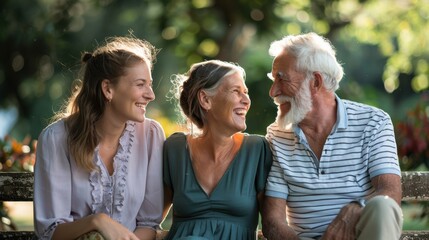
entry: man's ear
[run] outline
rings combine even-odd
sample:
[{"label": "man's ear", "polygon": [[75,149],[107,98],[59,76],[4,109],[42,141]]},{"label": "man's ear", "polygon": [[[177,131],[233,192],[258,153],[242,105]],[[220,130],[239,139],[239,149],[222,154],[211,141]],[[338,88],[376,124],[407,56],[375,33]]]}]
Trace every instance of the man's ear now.
[{"label": "man's ear", "polygon": [[207,93],[203,90],[200,90],[198,93],[198,99],[199,103],[203,109],[207,111],[211,109],[211,100]]},{"label": "man's ear", "polygon": [[109,101],[113,98],[113,92],[111,88],[111,85],[110,80],[106,79],[103,79],[101,83],[101,89],[106,99]]},{"label": "man's ear", "polygon": [[313,74],[312,89],[316,90],[314,91],[318,91],[322,88],[323,84],[323,79],[324,81],[323,77],[320,72],[314,72]]}]

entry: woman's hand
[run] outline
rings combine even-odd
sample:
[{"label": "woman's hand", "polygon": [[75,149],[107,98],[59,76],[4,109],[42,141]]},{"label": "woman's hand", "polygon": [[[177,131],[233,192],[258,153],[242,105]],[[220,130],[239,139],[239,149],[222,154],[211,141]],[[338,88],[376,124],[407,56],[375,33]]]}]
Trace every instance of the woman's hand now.
[{"label": "woman's hand", "polygon": [[109,217],[108,215],[104,214],[97,214],[93,215],[93,223],[95,224],[96,230],[100,232],[106,240],[139,240],[139,239],[136,235],[121,224]]},{"label": "woman's hand", "polygon": [[139,240],[135,234],[119,223],[111,218],[107,215],[103,213],[98,214],[94,214],[72,222],[64,223],[58,225],[55,230],[52,237],[53,240],[69,240],[67,239],[73,240],[78,238],[85,234],[90,232],[95,231],[101,234],[105,240]]}]

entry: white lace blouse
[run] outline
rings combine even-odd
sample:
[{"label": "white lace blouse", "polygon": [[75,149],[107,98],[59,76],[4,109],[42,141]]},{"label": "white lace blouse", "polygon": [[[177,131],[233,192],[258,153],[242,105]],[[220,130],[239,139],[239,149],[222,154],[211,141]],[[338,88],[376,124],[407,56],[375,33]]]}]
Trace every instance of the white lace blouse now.
[{"label": "white lace blouse", "polygon": [[61,120],[52,124],[42,131],[39,137],[36,155],[34,191],[34,223],[36,234],[40,239],[50,239],[58,224],[73,221],[95,213],[105,213],[132,231],[139,227],[158,228],[162,219],[163,197],[162,174],[162,147],[166,136],[158,122],[150,119],[145,119],[144,123],[128,122],[126,127],[120,139],[120,145],[114,159],[114,173],[110,175],[99,156],[98,147],[95,149],[94,160],[97,169],[89,173],[77,166],[66,145],[67,137],[64,121]]}]

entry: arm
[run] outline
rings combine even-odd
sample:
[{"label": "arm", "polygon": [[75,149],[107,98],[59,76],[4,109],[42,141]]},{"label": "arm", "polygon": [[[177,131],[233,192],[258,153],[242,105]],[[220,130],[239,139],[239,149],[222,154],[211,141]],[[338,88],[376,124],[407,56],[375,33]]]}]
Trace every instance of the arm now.
[{"label": "arm", "polygon": [[[380,112],[374,116],[375,125],[369,129],[366,137],[368,140],[367,149],[362,150],[368,153],[368,169],[374,191],[366,200],[381,195],[390,197],[400,204],[402,197],[402,190],[400,176],[400,172],[394,135],[393,125],[388,115],[384,113]],[[343,207],[337,217],[332,221],[324,235],[323,239],[335,239],[334,236],[341,236],[342,233],[349,232],[349,236],[340,237],[337,239],[354,239],[355,233],[354,228],[361,215],[361,210],[358,204],[351,203]],[[347,226],[354,226],[350,231]],[[345,227],[343,222],[349,223]]]},{"label": "arm", "polygon": [[48,127],[40,135],[36,153],[36,158],[34,188],[34,194],[35,230],[39,239],[74,239],[86,233],[93,231],[98,231],[108,239],[115,238],[115,236],[129,236],[129,239],[137,239],[135,235],[123,226],[104,214],[91,215],[77,220],[71,216],[72,191],[71,186],[72,173],[76,176],[87,176],[78,170],[70,161],[72,161],[69,155],[66,140],[67,135],[64,127],[64,123],[60,121]]},{"label": "arm", "polygon": [[368,168],[374,192],[369,196],[367,200],[376,196],[382,195],[383,196],[388,196],[394,200],[400,205],[402,198],[401,171],[399,165],[393,125],[390,117],[385,113],[381,119],[375,119],[378,125],[374,126],[372,131],[370,140],[368,144],[368,150],[365,150],[369,153],[368,162]]},{"label": "arm", "polygon": [[156,239],[156,231],[152,228],[144,227],[140,227],[142,228],[137,228],[134,232],[134,234],[139,238],[137,239],[144,240],[151,240]]},{"label": "arm", "polygon": [[172,192],[171,188],[165,185],[164,186],[164,202],[163,217],[164,220],[167,215],[168,215],[168,211],[169,212],[172,205],[173,192]]},{"label": "arm", "polygon": [[162,150],[165,139],[165,135],[161,126],[156,122],[152,120],[145,130],[146,134],[144,141],[146,141],[147,149],[146,161],[148,162],[146,175],[146,188],[143,202],[137,215],[137,226],[134,232],[140,239],[156,239],[156,229],[158,229],[162,220],[163,200],[163,191],[162,170],[163,166],[162,159],[163,154]]},{"label": "arm", "polygon": [[[40,239],[51,239],[55,233],[58,234],[65,225],[62,225],[74,221],[70,213],[71,209],[72,194],[71,185],[71,173],[73,170],[70,164],[70,158],[67,149],[67,145],[66,138],[67,136],[63,121],[61,121],[48,126],[40,135],[38,141],[36,155],[36,161],[34,175],[34,222],[36,235]],[[85,229],[78,229],[70,238],[75,238],[85,233]],[[62,226],[59,231],[56,231],[61,224]]]},{"label": "arm", "polygon": [[372,194],[370,196],[367,200],[371,198],[379,195],[388,196],[396,201],[399,205],[401,204],[402,196],[402,190],[401,179],[399,175],[393,174],[383,174],[377,176],[370,180],[376,191]]},{"label": "arm", "polygon": [[259,210],[259,211],[262,215],[263,211],[262,211],[264,204],[263,206],[264,202],[264,192],[258,192],[257,194],[257,198]]},{"label": "arm", "polygon": [[282,240],[286,239],[291,240],[300,240],[296,234],[293,229],[289,227],[286,221],[286,201],[285,199],[270,197],[266,196],[264,200],[263,209],[262,219],[262,223],[263,227],[262,226],[263,233],[265,237],[271,240]]},{"label": "arm", "polygon": [[[354,203],[350,203],[342,208],[340,212],[337,216],[332,222],[327,229],[322,239],[355,239],[355,227],[362,213],[362,209],[359,205]],[[400,176],[393,174],[383,174],[375,177],[370,180],[375,189],[374,193],[369,196],[366,200],[368,200],[376,196],[382,195],[383,196],[388,196],[395,200],[399,205],[402,197],[402,192]]]},{"label": "arm", "polygon": [[267,141],[263,138],[262,139],[262,149],[260,158],[258,163],[257,178],[256,186],[257,192],[257,198],[259,211],[262,215],[263,203],[265,196],[265,189],[267,182],[268,175],[272,165],[273,159],[272,152]]},{"label": "arm", "polygon": [[64,240],[69,239],[76,239],[80,236],[88,232],[95,231],[93,230],[100,232],[101,235],[107,239],[121,239],[138,240],[137,236],[126,228],[105,214],[94,214],[96,215],[91,215],[72,222],[64,223],[58,225],[55,230],[53,234],[52,239]]},{"label": "arm", "polygon": [[168,139],[167,139],[164,144],[163,155],[163,176],[164,198],[164,202],[163,213],[162,217],[164,221],[169,212],[173,202],[174,190],[173,185],[172,176],[170,171],[170,167],[174,169],[174,161],[170,164],[169,158],[171,149],[175,149],[172,147],[175,143],[173,139],[175,138],[173,137]]}]

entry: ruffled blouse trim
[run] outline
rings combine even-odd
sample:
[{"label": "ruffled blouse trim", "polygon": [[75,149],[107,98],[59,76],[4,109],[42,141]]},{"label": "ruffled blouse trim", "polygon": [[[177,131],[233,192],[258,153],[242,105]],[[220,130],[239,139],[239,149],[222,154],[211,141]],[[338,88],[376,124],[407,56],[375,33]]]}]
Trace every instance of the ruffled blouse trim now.
[{"label": "ruffled blouse trim", "polygon": [[119,144],[117,152],[114,158],[114,172],[112,176],[109,175],[99,156],[99,146],[96,147],[94,160],[97,168],[90,173],[89,179],[92,189],[91,193],[93,202],[92,205],[92,209],[93,213],[105,213],[107,214],[120,223],[121,223],[121,213],[124,205],[126,184],[128,172],[128,162],[130,157],[132,145],[133,145],[135,136],[135,122],[128,121],[126,125],[125,129],[119,140]]}]

